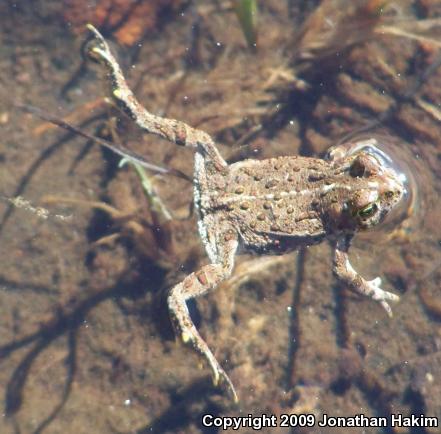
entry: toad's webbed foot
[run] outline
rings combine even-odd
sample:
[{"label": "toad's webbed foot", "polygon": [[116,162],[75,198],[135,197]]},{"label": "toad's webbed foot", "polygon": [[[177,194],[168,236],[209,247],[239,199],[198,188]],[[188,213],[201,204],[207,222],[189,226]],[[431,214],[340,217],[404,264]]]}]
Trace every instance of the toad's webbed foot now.
[{"label": "toad's webbed foot", "polygon": [[350,263],[347,251],[349,247],[349,240],[341,239],[336,242],[334,253],[334,265],[333,270],[338,279],[346,284],[354,291],[370,298],[380,303],[390,317],[392,316],[392,311],[388,301],[392,301],[395,302],[399,300],[399,296],[380,288],[382,278],[378,277],[370,281],[366,280],[356,272]]},{"label": "toad's webbed foot", "polygon": [[[214,387],[223,386],[235,403],[239,400],[233,384],[230,379],[213,354],[192,323],[187,322],[184,318],[189,319],[188,309],[186,305],[179,296],[176,296],[176,292],[180,292],[179,288],[175,287],[170,294],[169,299],[169,307],[176,334],[179,336],[184,344],[189,345],[203,357],[207,361],[212,373],[212,379]],[[185,321],[185,325],[181,324]]]}]

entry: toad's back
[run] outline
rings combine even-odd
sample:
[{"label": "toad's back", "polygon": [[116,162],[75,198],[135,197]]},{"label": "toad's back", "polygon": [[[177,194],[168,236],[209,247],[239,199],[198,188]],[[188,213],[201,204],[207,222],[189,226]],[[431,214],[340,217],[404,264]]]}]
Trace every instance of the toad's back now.
[{"label": "toad's back", "polygon": [[210,178],[208,194],[211,198],[211,212],[222,212],[238,229],[244,243],[247,247],[258,250],[264,249],[278,251],[284,251],[302,244],[318,242],[326,235],[316,208],[321,195],[331,188],[330,167],[329,163],[323,160],[293,156],[275,158],[264,160],[247,160],[231,165],[228,173],[220,186],[216,177]]}]

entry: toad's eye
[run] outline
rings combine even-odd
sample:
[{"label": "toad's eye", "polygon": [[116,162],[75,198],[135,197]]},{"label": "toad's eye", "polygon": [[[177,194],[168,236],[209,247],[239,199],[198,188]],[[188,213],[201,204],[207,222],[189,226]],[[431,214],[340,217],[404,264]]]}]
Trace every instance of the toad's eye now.
[{"label": "toad's eye", "polygon": [[361,157],[359,155],[352,163],[350,167],[349,172],[352,177],[361,177],[365,174],[366,166],[365,168],[365,163]]},{"label": "toad's eye", "polygon": [[358,216],[364,219],[368,218],[375,214],[378,209],[378,205],[374,202],[373,202],[362,208],[358,211]]},{"label": "toad's eye", "polygon": [[379,167],[379,162],[373,155],[362,153],[356,157],[352,163],[349,168],[349,173],[351,177],[357,178],[364,177],[368,177],[377,172]]}]

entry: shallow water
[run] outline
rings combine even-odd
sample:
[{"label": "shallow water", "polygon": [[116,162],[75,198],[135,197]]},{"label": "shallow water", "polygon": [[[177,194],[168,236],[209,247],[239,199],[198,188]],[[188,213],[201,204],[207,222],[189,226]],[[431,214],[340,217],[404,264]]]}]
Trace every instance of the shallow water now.
[{"label": "shallow water", "polygon": [[[313,3],[268,1],[259,5],[257,49],[249,50],[233,10],[224,2],[138,1],[96,1],[41,1],[1,2],[0,157],[0,397],[3,410],[0,433],[74,433],[221,432],[219,427],[202,425],[204,414],[222,417],[274,415],[277,427],[263,427],[263,432],[328,433],[332,428],[319,426],[322,415],[384,417],[390,422],[391,415],[441,417],[440,253],[440,132],[441,70],[437,69],[441,11],[438,1],[392,3],[378,18],[374,2],[327,1],[319,11]],[[174,217],[173,221],[155,221],[139,178],[129,167],[118,168],[118,157],[17,109],[14,104],[33,104],[97,136],[123,143],[153,163],[192,175],[193,152],[139,133],[123,116],[117,124],[108,121],[118,113],[103,103],[104,86],[96,68],[84,64],[81,55],[86,20],[94,23],[110,42],[138,98],[155,113],[178,119],[211,133],[228,161],[286,155],[323,156],[328,148],[351,134],[383,139],[395,165],[407,176],[409,191],[405,204],[389,223],[357,237],[350,254],[354,267],[369,280],[381,275],[384,289],[400,295],[401,301],[393,305],[394,317],[389,319],[378,304],[344,290],[331,276],[332,253],[326,243],[281,257],[238,257],[235,274],[215,291],[188,304],[194,322],[235,385],[241,402],[233,404],[223,390],[212,386],[208,370],[189,349],[176,344],[165,304],[166,290],[207,261],[198,236],[195,217],[188,218],[193,185],[177,177],[156,175],[150,178],[158,196]],[[373,418],[368,427],[333,428],[333,432],[364,433],[438,433],[437,427],[376,427]],[[354,5],[364,6],[372,21],[350,19],[339,38],[332,39],[332,29],[341,24]],[[390,28],[398,25],[424,39],[390,35]],[[283,427],[281,414],[302,414],[305,418],[291,417]],[[372,25],[386,25],[382,32],[372,33]],[[292,36],[303,24],[303,36]],[[244,426],[238,432],[252,432]]]}]

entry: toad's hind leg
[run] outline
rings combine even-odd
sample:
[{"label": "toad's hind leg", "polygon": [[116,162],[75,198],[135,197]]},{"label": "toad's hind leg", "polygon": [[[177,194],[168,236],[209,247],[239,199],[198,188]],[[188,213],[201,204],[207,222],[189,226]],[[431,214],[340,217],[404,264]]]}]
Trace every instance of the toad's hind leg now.
[{"label": "toad's hind leg", "polygon": [[222,368],[209,348],[198,332],[189,314],[186,301],[192,298],[203,294],[215,288],[222,281],[230,276],[234,265],[234,257],[238,244],[237,238],[223,242],[222,247],[218,248],[218,262],[203,266],[200,270],[189,275],[181,282],[171,289],[168,299],[168,305],[173,324],[177,335],[181,337],[182,341],[189,344],[201,355],[206,359],[212,371],[214,385],[223,382],[234,400],[237,401],[237,395],[233,385],[228,376]]},{"label": "toad's hind leg", "polygon": [[173,119],[169,119],[158,116],[151,113],[140,104],[128,86],[121,70],[102,35],[89,23],[88,28],[92,33],[92,39],[89,45],[85,45],[85,54],[91,59],[101,65],[106,75],[106,79],[108,83],[111,97],[115,104],[133,120],[142,130],[159,136],[169,141],[178,145],[192,147],[198,152],[202,153],[204,157],[210,160],[214,163],[214,167],[219,170],[226,168],[227,164],[218,151],[214,142],[210,135],[201,130],[195,129],[184,123]]}]

